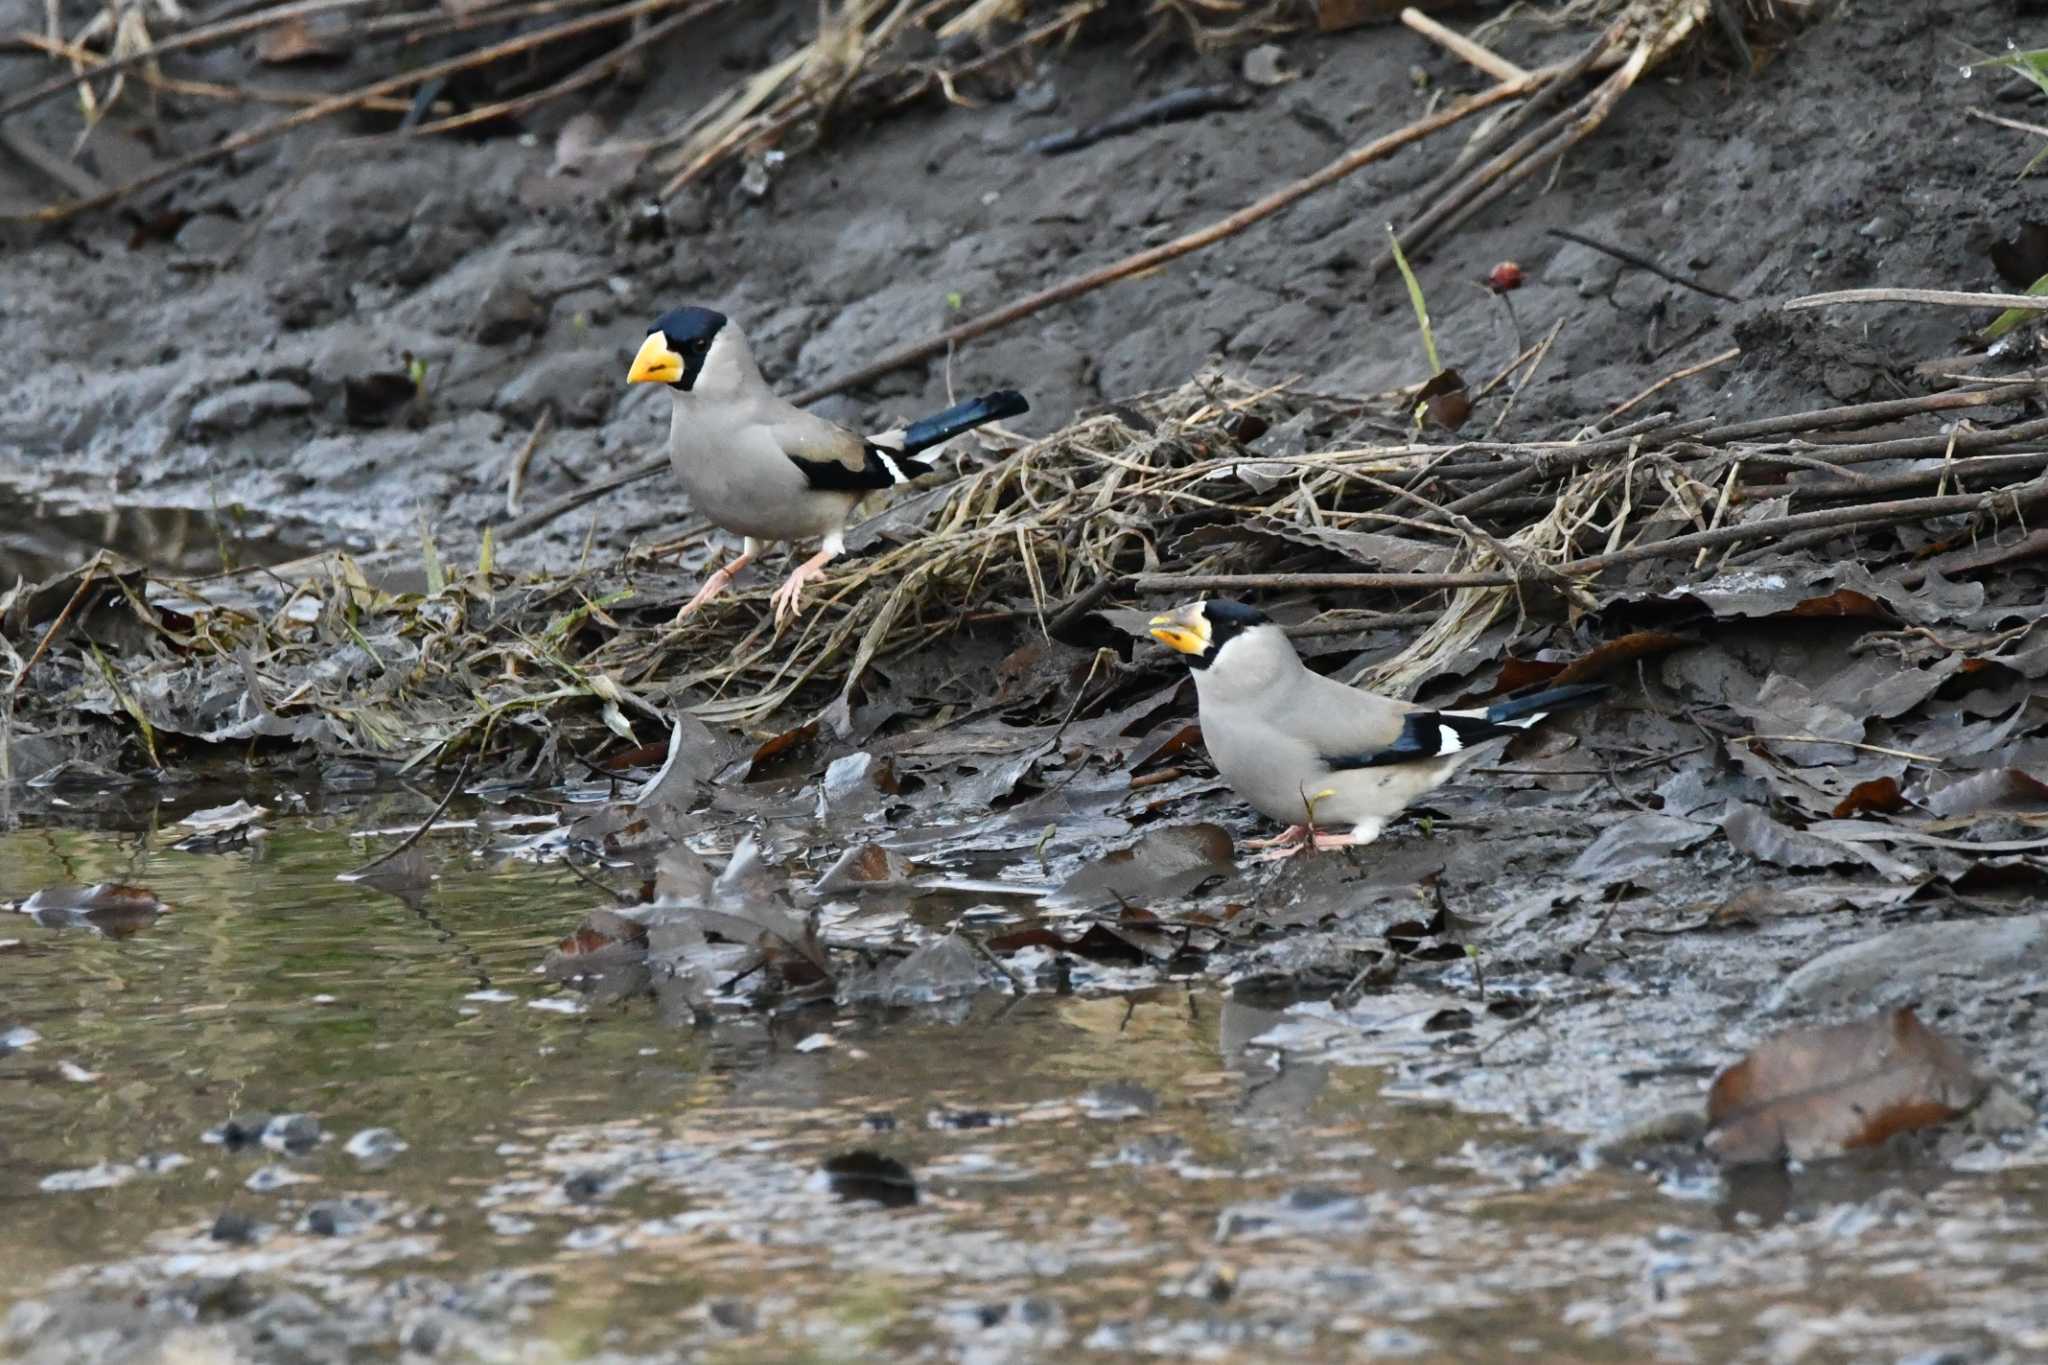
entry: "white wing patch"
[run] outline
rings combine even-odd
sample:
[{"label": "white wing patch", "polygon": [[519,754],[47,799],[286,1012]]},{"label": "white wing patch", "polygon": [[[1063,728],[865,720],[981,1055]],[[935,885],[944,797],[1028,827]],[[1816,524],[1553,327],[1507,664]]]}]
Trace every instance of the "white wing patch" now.
[{"label": "white wing patch", "polygon": [[[1522,716],[1496,720],[1490,719],[1484,709],[1442,712],[1447,716],[1453,716],[1521,729],[1526,729],[1546,718],[1551,712],[1539,711]],[[1448,727],[1440,727],[1443,741],[1441,752],[1451,752],[1461,747]]]},{"label": "white wing patch", "polygon": [[1462,738],[1454,728],[1446,725],[1438,725],[1439,733],[1438,754],[1447,754],[1459,752],[1464,746]]},{"label": "white wing patch", "polygon": [[910,478],[896,461],[879,446],[871,446],[870,450],[879,461],[890,476],[893,483],[900,484],[909,482]]}]

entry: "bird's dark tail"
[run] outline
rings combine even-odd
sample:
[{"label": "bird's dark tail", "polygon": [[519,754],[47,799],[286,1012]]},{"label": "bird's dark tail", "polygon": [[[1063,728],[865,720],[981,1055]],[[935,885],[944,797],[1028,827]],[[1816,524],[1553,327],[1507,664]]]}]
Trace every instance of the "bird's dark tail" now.
[{"label": "bird's dark tail", "polygon": [[1004,390],[983,395],[912,423],[903,432],[901,454],[913,456],[986,423],[1019,415],[1029,410],[1027,401],[1016,391]]},{"label": "bird's dark tail", "polygon": [[1526,728],[1550,714],[1585,708],[1596,704],[1609,695],[1612,689],[1607,683],[1572,685],[1501,701],[1478,713],[1488,722]]}]

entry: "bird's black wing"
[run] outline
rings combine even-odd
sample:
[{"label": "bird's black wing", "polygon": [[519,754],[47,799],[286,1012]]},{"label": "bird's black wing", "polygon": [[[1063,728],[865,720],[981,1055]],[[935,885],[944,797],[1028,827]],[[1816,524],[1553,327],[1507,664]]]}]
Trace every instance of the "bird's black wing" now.
[{"label": "bird's black wing", "polygon": [[870,442],[864,445],[865,459],[858,468],[836,459],[815,460],[792,454],[787,456],[804,475],[810,487],[820,491],[866,492],[907,482],[932,471],[932,465]]},{"label": "bird's black wing", "polygon": [[1404,718],[1403,731],[1390,746],[1374,751],[1323,756],[1330,769],[1371,767],[1425,761],[1454,754],[1529,728],[1554,713],[1592,706],[1612,691],[1606,684],[1577,684],[1510,699],[1476,710],[1411,712]]},{"label": "bird's black wing", "polygon": [[1466,750],[1493,739],[1518,733],[1522,726],[1495,723],[1483,717],[1454,712],[1418,711],[1406,715],[1401,734],[1387,747],[1369,752],[1322,755],[1324,763],[1333,770],[1352,769],[1423,762]]}]

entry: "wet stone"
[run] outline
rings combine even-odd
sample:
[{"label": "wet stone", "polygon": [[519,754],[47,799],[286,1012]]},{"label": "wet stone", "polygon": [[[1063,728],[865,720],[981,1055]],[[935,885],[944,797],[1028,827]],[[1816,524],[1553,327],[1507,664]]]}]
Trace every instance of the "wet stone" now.
[{"label": "wet stone", "polygon": [[547,306],[529,290],[508,281],[499,281],[491,286],[479,302],[472,330],[475,340],[484,345],[499,345],[539,331],[546,326]]},{"label": "wet stone", "polygon": [[286,1114],[272,1117],[262,1130],[261,1144],[272,1150],[296,1155],[310,1150],[320,1142],[322,1133],[319,1123],[313,1116],[306,1114]]},{"label": "wet stone", "polygon": [[903,1162],[874,1151],[861,1149],[830,1157],[822,1163],[817,1176],[823,1187],[845,1202],[876,1202],[886,1207],[904,1207],[918,1202],[915,1176]]},{"label": "wet stone", "polygon": [[758,1312],[752,1303],[736,1298],[719,1298],[707,1301],[703,1306],[704,1318],[712,1325],[724,1331],[740,1335],[752,1334],[759,1326]]},{"label": "wet stone", "polygon": [[308,411],[315,404],[312,395],[299,385],[279,380],[268,380],[237,386],[202,400],[195,405],[186,423],[187,435],[196,438],[244,431],[270,418]]},{"label": "wet stone", "polygon": [[565,1196],[574,1202],[590,1202],[601,1198],[606,1190],[607,1182],[605,1176],[596,1172],[581,1172],[567,1178],[563,1183],[562,1189]]},{"label": "wet stone", "polygon": [[222,1212],[215,1220],[208,1233],[211,1240],[231,1245],[248,1245],[256,1239],[257,1222],[249,1216],[231,1210]]},{"label": "wet stone", "polygon": [[1233,1206],[1219,1216],[1215,1238],[1219,1242],[1289,1236],[1307,1232],[1328,1231],[1369,1221],[1371,1211],[1365,1201],[1347,1192],[1318,1187],[1305,1187],[1288,1192],[1278,1200]]},{"label": "wet stone", "polygon": [[503,415],[525,423],[536,419],[543,410],[552,409],[563,426],[592,426],[603,420],[614,401],[619,358],[610,350],[586,349],[542,355],[499,390],[492,404]]},{"label": "wet stone", "polygon": [[1084,1094],[1081,1100],[1082,1109],[1090,1118],[1100,1120],[1118,1120],[1145,1116],[1156,1112],[1159,1106],[1158,1094],[1142,1084],[1128,1081],[1106,1082]]},{"label": "wet stone", "polygon": [[259,1143],[272,1117],[266,1114],[235,1115],[215,1128],[208,1130],[202,1137],[203,1141],[220,1145],[230,1151],[237,1151]]},{"label": "wet stone", "polygon": [[394,1130],[387,1128],[370,1128],[358,1132],[350,1138],[343,1149],[348,1155],[365,1164],[383,1164],[409,1147]]},{"label": "wet stone", "polygon": [[232,218],[217,214],[200,214],[191,219],[179,231],[175,240],[176,249],[188,255],[215,258],[224,256],[242,236],[245,228]]},{"label": "wet stone", "polygon": [[346,1236],[358,1232],[375,1220],[377,1213],[377,1206],[369,1200],[353,1197],[317,1202],[308,1209],[304,1219],[304,1227],[307,1232],[321,1236]]}]

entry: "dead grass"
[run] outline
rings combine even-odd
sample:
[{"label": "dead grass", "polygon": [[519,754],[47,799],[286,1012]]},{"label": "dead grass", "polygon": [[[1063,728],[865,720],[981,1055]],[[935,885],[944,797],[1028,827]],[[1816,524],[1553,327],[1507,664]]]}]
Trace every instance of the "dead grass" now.
[{"label": "dead grass", "polygon": [[[1653,585],[1710,579],[1731,554],[1871,526],[1939,520],[1949,538],[1994,535],[2048,498],[2041,457],[1996,453],[2040,438],[2043,421],[1947,438],[1932,497],[1897,499],[1899,480],[1858,482],[1855,463],[1905,454],[1896,442],[1786,449],[1800,433],[1897,418],[1900,402],[1719,427],[1660,414],[1615,433],[1536,443],[1325,440],[1303,453],[1265,452],[1283,423],[1341,435],[1363,416],[1406,412],[1401,395],[1361,407],[1208,376],[996,455],[883,511],[887,532],[840,563],[793,627],[777,633],[765,601],[776,568],[677,627],[669,619],[695,579],[644,557],[547,580],[452,564],[427,545],[428,591],[386,592],[344,554],[192,582],[157,581],[107,556],[55,581],[0,594],[0,635],[17,733],[54,734],[97,717],[127,729],[160,762],[167,734],[232,745],[268,739],[409,765],[467,756],[501,771],[534,771],[614,744],[658,741],[677,705],[715,722],[756,727],[803,717],[855,693],[875,662],[983,627],[1030,639],[1072,604],[1157,606],[1214,592],[1273,601],[1311,593],[1327,607],[1436,612],[1433,625],[1369,674],[1373,686],[1402,693],[1504,621],[1552,620],[1597,607],[1610,570],[1650,564]],[[1915,399],[1928,413],[2017,402],[2044,386],[2033,379]],[[1818,466],[1840,477],[1793,485],[1772,478]]]}]

